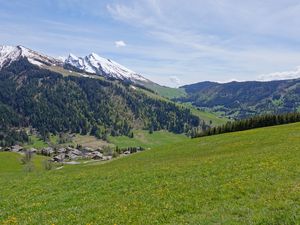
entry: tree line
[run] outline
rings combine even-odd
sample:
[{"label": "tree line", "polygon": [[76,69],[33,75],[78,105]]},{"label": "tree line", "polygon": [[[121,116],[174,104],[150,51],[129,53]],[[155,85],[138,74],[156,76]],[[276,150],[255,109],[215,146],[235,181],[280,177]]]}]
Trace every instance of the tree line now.
[{"label": "tree line", "polygon": [[300,122],[300,113],[298,112],[292,112],[294,113],[278,114],[279,115],[273,114],[269,114],[257,116],[246,119],[230,122],[228,122],[224,125],[215,127],[207,128],[206,130],[198,132],[199,133],[194,133],[193,138],[207,136],[215,135],[219,134],[232,132],[241,131],[257,128],[272,126],[286,124],[291,123]]}]

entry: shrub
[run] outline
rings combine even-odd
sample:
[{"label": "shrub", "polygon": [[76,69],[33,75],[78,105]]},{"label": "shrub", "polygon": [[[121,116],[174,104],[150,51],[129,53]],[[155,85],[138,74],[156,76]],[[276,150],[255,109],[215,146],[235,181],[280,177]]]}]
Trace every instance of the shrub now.
[{"label": "shrub", "polygon": [[24,156],[22,157],[20,161],[21,161],[21,162],[24,166],[24,170],[27,172],[32,172],[34,170],[34,166],[32,162],[33,154],[33,152],[26,150],[24,152]]},{"label": "shrub", "polygon": [[44,160],[43,162],[43,166],[45,170],[52,170],[53,168],[53,162],[49,160]]}]

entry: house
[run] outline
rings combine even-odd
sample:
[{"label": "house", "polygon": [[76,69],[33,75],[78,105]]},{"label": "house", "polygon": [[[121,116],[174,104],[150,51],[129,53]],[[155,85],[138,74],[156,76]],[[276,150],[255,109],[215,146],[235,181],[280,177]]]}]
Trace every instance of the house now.
[{"label": "house", "polygon": [[37,149],[33,148],[31,148],[28,150],[32,153],[37,153]]},{"label": "house", "polygon": [[66,157],[67,156],[63,153],[62,153],[58,155],[53,157],[53,161],[58,162],[63,162]]},{"label": "house", "polygon": [[52,155],[53,153],[54,155],[54,149],[51,147],[46,147],[41,150],[41,154],[48,156]]},{"label": "house", "polygon": [[93,151],[91,154],[91,158],[95,160],[103,159],[103,154],[97,151]]},{"label": "house", "polygon": [[11,151],[14,152],[21,152],[23,149],[23,147],[18,145],[15,145],[11,147]]}]

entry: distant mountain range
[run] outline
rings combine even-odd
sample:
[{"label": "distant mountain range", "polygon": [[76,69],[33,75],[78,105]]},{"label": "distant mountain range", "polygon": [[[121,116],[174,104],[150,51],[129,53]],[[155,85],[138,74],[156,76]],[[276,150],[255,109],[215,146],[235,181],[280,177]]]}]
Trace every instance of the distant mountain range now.
[{"label": "distant mountain range", "polygon": [[121,80],[125,80],[134,82],[153,83],[141,75],[109,59],[104,58],[94,53],[89,54],[88,56],[82,57],[78,57],[72,54],[70,54],[64,61],[60,58],[56,58],[45,55],[32,50],[22,46],[0,46],[0,68],[10,65],[13,62],[23,57],[27,58],[29,62],[33,64],[41,67],[46,66],[58,66],[85,73],[94,74],[108,78],[112,78]]},{"label": "distant mountain range", "polygon": [[281,80],[265,82],[252,81],[246,82],[233,82],[227,83],[205,82],[182,86],[181,88],[184,89],[187,94],[185,97],[177,98],[178,101],[189,102],[198,107],[208,109],[211,111],[234,118],[244,118],[259,114],[272,113],[281,113],[299,111],[300,109],[300,79],[295,79],[293,80]]}]

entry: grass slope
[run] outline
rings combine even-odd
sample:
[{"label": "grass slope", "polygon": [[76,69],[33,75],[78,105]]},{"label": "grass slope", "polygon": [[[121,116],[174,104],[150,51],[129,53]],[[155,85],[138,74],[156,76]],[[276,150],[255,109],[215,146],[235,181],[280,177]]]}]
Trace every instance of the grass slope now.
[{"label": "grass slope", "polygon": [[29,143],[28,143],[23,146],[27,149],[33,148],[40,149],[45,147],[58,145],[62,147],[65,146],[70,146],[68,145],[75,146],[80,145],[84,147],[88,147],[96,149],[97,148],[107,146],[112,146],[113,148],[113,145],[107,142],[90,135],[83,135],[77,134],[68,141],[64,143],[59,143],[59,135],[55,135],[51,134],[50,137],[49,141],[44,141],[38,137],[34,135],[30,135],[29,137],[30,139]]},{"label": "grass slope", "polygon": [[167,143],[178,143],[189,139],[187,136],[178,134],[174,134],[167,131],[158,131],[154,132],[151,134],[149,134],[149,131],[141,130],[135,130],[134,133],[134,138],[130,138],[126,136],[122,136],[114,137],[110,136],[109,141],[115,145],[121,148],[126,147],[135,147],[140,146],[146,148],[152,148],[164,145]]},{"label": "grass slope", "polygon": [[205,111],[200,110],[193,106],[189,103],[180,103],[183,105],[187,107],[191,110],[192,114],[196,115],[197,116],[203,120],[208,124],[210,124],[210,121],[212,126],[219,126],[225,124],[230,121],[229,119],[225,117],[221,117],[211,112]]},{"label": "grass slope", "polygon": [[179,143],[163,146],[104,164],[70,166],[60,170],[26,174],[18,172],[7,174],[0,171],[0,222],[16,222],[16,224],[275,224],[300,224],[300,123],[226,134],[190,140],[185,140]]},{"label": "grass slope", "polygon": [[174,88],[163,86],[153,83],[144,83],[144,86],[152,90],[158,94],[159,95],[166,98],[171,99],[175,98],[184,97],[186,96],[186,93],[184,89],[180,88]]},{"label": "grass slope", "polygon": [[[218,126],[224,124],[230,120],[226,118],[219,116],[214,113],[202,110],[200,110],[195,107],[190,103],[182,103],[176,102],[176,105],[180,107],[185,107],[189,109],[190,109],[192,114],[197,116],[208,124],[210,124],[210,120],[211,121],[213,126]],[[166,101],[172,101],[160,94],[155,94],[150,92],[146,90],[141,89],[137,89],[137,90],[146,94],[153,98],[155,98]],[[177,91],[182,89],[174,89],[177,90]]]},{"label": "grass slope", "polygon": [[12,172],[21,171],[22,167],[20,163],[21,155],[16,153],[4,152],[0,152],[0,168],[1,174],[8,172]]},{"label": "grass slope", "polygon": [[[23,174],[23,167],[20,160],[21,160],[22,156],[21,154],[8,152],[0,152],[0,174],[3,175],[7,173],[9,174],[14,173],[18,173],[18,175],[21,171]],[[42,171],[43,169],[43,161],[48,158],[43,156],[37,155],[36,154],[33,158],[33,162],[34,170],[38,171]],[[0,217],[1,219],[1,215]]]},{"label": "grass slope", "polygon": [[[49,146],[47,142],[44,141],[38,137],[34,135],[30,135],[29,138],[29,143],[27,143],[27,144],[23,146],[28,149],[33,148],[40,149],[44,147],[48,147]],[[56,135],[50,135],[50,139],[49,142],[55,144],[56,144],[58,140],[58,136]]]},{"label": "grass slope", "polygon": [[210,120],[212,122],[211,126],[219,126],[225,124],[230,120],[224,117],[218,117],[217,115],[210,112],[202,111],[198,110],[194,108],[190,111],[195,115],[196,115],[203,120],[208,124],[210,124]]}]

